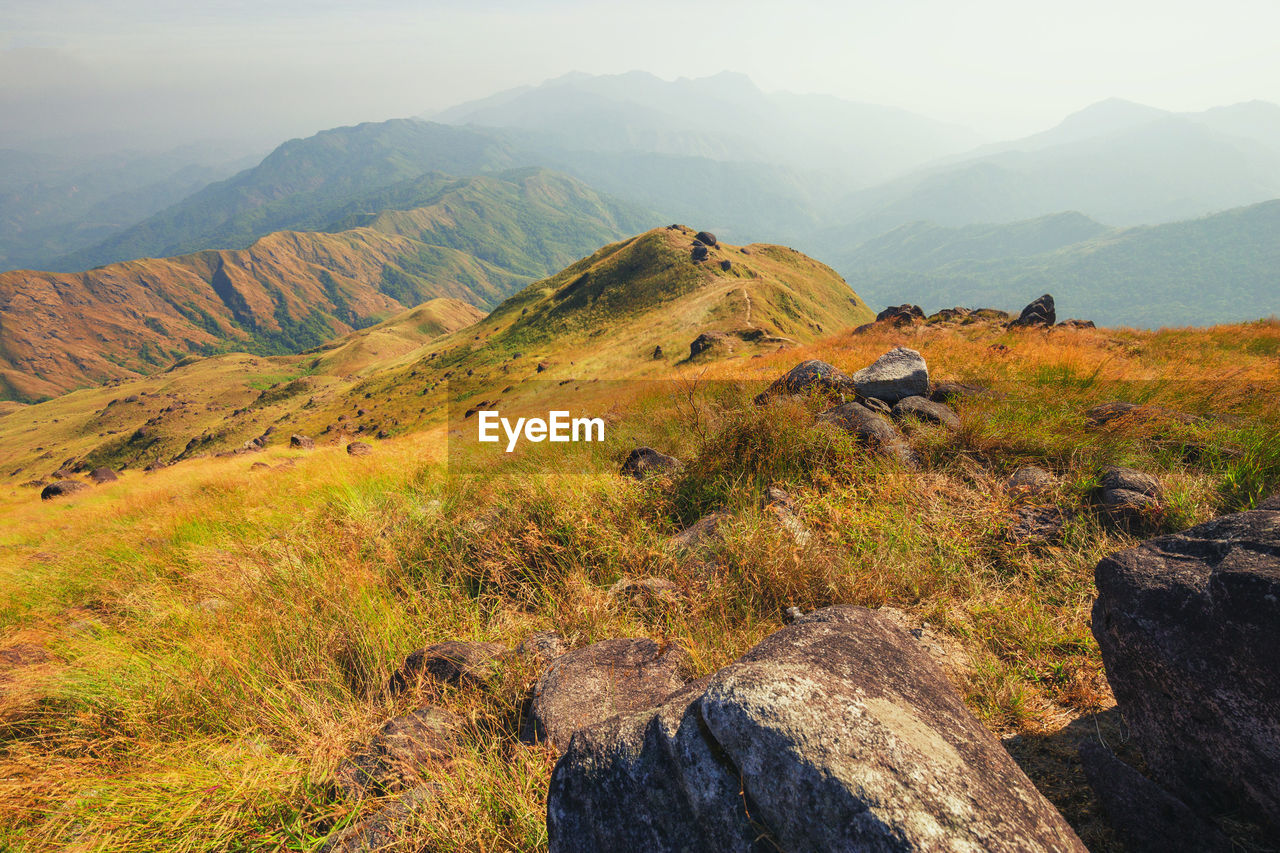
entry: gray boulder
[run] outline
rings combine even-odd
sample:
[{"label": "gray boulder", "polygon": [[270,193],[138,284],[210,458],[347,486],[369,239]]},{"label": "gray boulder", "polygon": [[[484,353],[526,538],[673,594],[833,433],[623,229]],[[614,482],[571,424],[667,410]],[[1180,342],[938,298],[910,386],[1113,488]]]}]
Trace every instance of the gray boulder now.
[{"label": "gray boulder", "polygon": [[846,391],[852,391],[851,380],[846,374],[828,363],[818,360],[807,360],[797,365],[770,385],[767,389],[754,399],[757,404],[765,403],[770,397],[781,395],[796,395],[810,393],[837,394]]},{"label": "gray boulder", "polygon": [[293,434],[290,439],[290,447],[296,449],[314,449],[314,440],[307,436],[299,434]]},{"label": "gray boulder", "polygon": [[1056,321],[1056,311],[1053,297],[1048,294],[1044,294],[1025,307],[1017,318],[1009,324],[1011,328],[1024,327],[1052,327]]},{"label": "gray boulder", "polygon": [[1022,466],[1015,470],[1006,482],[1006,489],[1016,495],[1035,497],[1040,497],[1052,493],[1058,483],[1058,479],[1050,472],[1037,466]]},{"label": "gray boulder", "polygon": [[1101,471],[1101,492],[1100,503],[1105,514],[1113,521],[1122,525],[1141,525],[1150,520],[1157,518],[1164,508],[1162,487],[1154,476],[1131,468],[1108,466]]},{"label": "gray boulder", "polygon": [[905,465],[913,466],[917,463],[911,450],[888,419],[856,401],[844,404],[819,415],[818,422],[830,424],[849,433],[874,452],[897,460]]},{"label": "gray boulder", "polygon": [[42,500],[49,500],[77,493],[88,489],[89,485],[81,481],[67,479],[58,481],[45,486],[42,490],[40,496]]},{"label": "gray boulder", "polygon": [[680,464],[679,460],[648,447],[639,447],[629,453],[620,470],[620,474],[639,480],[643,480],[651,476],[673,472]]},{"label": "gray boulder", "polygon": [[1099,594],[1093,608],[1092,626],[1116,701],[1151,772],[1165,788],[1198,811],[1228,810],[1253,817],[1271,828],[1271,843],[1280,843],[1280,632],[1280,511],[1257,510],[1222,517],[1177,534],[1157,538],[1102,560],[1094,571]]},{"label": "gray boulder", "polygon": [[687,652],[678,644],[663,645],[646,638],[622,638],[604,641],[572,651],[556,659],[535,685],[525,738],[549,742],[555,749],[566,750],[574,733],[619,714],[629,714],[653,708],[686,683],[683,671],[688,659]]},{"label": "gray boulder", "polygon": [[995,738],[970,714],[942,671],[908,634],[877,613],[857,607],[834,607],[797,618],[793,624],[770,636],[732,665],[675,693],[657,709],[615,717],[576,735],[553,773],[548,800],[548,827],[551,851],[818,851],[1085,851],[1070,827],[1033,786]]},{"label": "gray boulder", "polygon": [[901,422],[915,419],[941,425],[953,431],[960,429],[960,420],[955,411],[943,403],[935,402],[921,396],[910,396],[899,401],[892,407],[891,415],[895,421]]},{"label": "gray boulder", "polygon": [[891,405],[910,396],[927,396],[929,392],[928,370],[925,361],[918,351],[899,346],[884,354],[869,366],[854,373],[851,378],[854,389],[860,397],[871,397],[880,399]]},{"label": "gray boulder", "polygon": [[319,848],[319,853],[365,853],[398,849],[394,846],[411,832],[422,818],[416,813],[434,797],[434,790],[427,786],[421,786],[401,794],[375,814],[337,832]]},{"label": "gray boulder", "polygon": [[102,484],[116,481],[120,478],[112,469],[105,467],[100,467],[91,471],[88,476],[95,484]]},{"label": "gray boulder", "polygon": [[510,653],[507,647],[497,643],[485,642],[449,641],[434,644],[412,652],[390,680],[389,687],[392,693],[399,693],[425,677],[448,684],[483,683],[492,675],[498,663]]}]

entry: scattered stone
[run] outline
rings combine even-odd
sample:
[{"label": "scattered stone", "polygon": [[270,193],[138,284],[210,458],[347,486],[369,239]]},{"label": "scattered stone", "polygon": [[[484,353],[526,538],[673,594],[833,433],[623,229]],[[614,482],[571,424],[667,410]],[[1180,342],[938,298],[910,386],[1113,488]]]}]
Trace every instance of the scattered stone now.
[{"label": "scattered stone", "polygon": [[727,511],[717,510],[700,519],[674,536],[670,542],[674,547],[684,549],[694,549],[708,543],[721,541],[723,537],[719,527],[731,517]]},{"label": "scattered stone", "polygon": [[701,333],[690,345],[690,359],[695,358],[709,351],[723,347],[728,343],[728,336],[721,332],[715,331]]},{"label": "scattered stone", "polygon": [[897,459],[908,466],[915,466],[916,462],[910,449],[889,420],[858,402],[854,401],[842,405],[818,415],[818,421],[831,424],[851,434],[874,452]]},{"label": "scattered stone", "polygon": [[756,404],[762,404],[775,395],[796,395],[815,392],[834,394],[852,390],[852,381],[846,374],[828,363],[818,360],[807,360],[797,365],[770,385],[767,389],[755,398]]},{"label": "scattered stone", "polygon": [[265,462],[257,461],[250,466],[250,471],[254,471],[271,470],[271,465]]},{"label": "scattered stone", "polygon": [[672,472],[680,466],[679,460],[648,447],[640,447],[632,451],[627,457],[620,470],[620,474],[639,480],[644,480],[651,476]]},{"label": "scattered stone", "polygon": [[1233,845],[1210,822],[1197,815],[1185,804],[1121,760],[1104,745],[1091,738],[1080,743],[1079,754],[1089,783],[1097,795],[1110,825],[1121,837],[1127,849],[1136,853],[1185,850],[1200,853],[1230,853]]},{"label": "scattered stone", "polygon": [[882,400],[875,398],[861,398],[856,401],[860,403],[866,408],[875,413],[883,415],[887,417],[892,415],[892,407]]},{"label": "scattered stone", "polygon": [[429,786],[421,786],[401,794],[385,807],[373,815],[342,830],[320,847],[318,853],[367,853],[371,851],[393,850],[399,841],[411,831],[417,819],[416,813],[434,796],[434,792]]},{"label": "scattered stone", "polygon": [[1161,407],[1135,404],[1122,401],[1113,401],[1092,407],[1086,411],[1086,418],[1090,426],[1104,426],[1114,423],[1145,423],[1162,420],[1186,424],[1194,423],[1198,420],[1195,416]]},{"label": "scattered stone", "polygon": [[728,259],[724,259],[720,261],[720,267],[723,271],[727,271],[731,270],[732,266],[732,261]]},{"label": "scattered stone", "polygon": [[1200,813],[1232,812],[1251,816],[1269,828],[1273,842],[1280,839],[1280,689],[1280,512],[1256,510],[1221,517],[1177,534],[1160,537],[1101,560],[1094,573],[1099,593],[1092,612],[1092,628],[1119,708],[1150,771],[1167,790]]},{"label": "scattered stone", "polygon": [[1259,503],[1255,508],[1258,509],[1265,510],[1280,511],[1280,493]]},{"label": "scattered stone", "polygon": [[547,664],[568,652],[568,647],[563,637],[557,632],[544,631],[534,633],[520,643],[516,650],[516,654],[521,657],[531,658],[542,664]]},{"label": "scattered stone", "polygon": [[296,449],[314,449],[314,442],[312,438],[298,434],[293,434],[290,439],[290,447]]},{"label": "scattered stone", "polygon": [[1060,507],[1042,507],[1026,506],[1015,508],[1011,516],[1009,525],[1004,532],[1005,540],[1015,545],[1033,546],[1061,543],[1068,514]]},{"label": "scattered stone", "polygon": [[1067,320],[1063,321],[1058,324],[1059,327],[1081,329],[1092,329],[1097,327],[1093,321],[1072,318]]},{"label": "scattered stone", "polygon": [[1025,307],[1017,318],[1009,324],[1011,328],[1039,326],[1040,327],[1052,327],[1056,321],[1056,314],[1053,296],[1045,294]]},{"label": "scattered stone", "polygon": [[850,378],[855,391],[859,396],[878,398],[891,405],[907,397],[928,395],[929,390],[928,371],[925,361],[918,351],[900,346],[884,354],[871,365],[856,372]]},{"label": "scattered stone", "polygon": [[386,722],[369,742],[341,764],[335,772],[335,783],[348,799],[357,800],[412,788],[421,783],[420,769],[449,756],[456,745],[461,722],[457,717],[441,708],[427,706]]},{"label": "scattered stone", "polygon": [[718,247],[718,241],[716,237],[713,233],[706,231],[699,231],[695,236],[695,240],[708,246],[714,247]]},{"label": "scattered stone", "polygon": [[662,349],[660,345],[656,345],[654,349],[652,355],[652,360],[660,360],[664,357]]},{"label": "scattered stone", "polygon": [[957,307],[942,309],[927,317],[927,322],[931,324],[935,323],[950,322],[958,321],[968,317],[971,313],[969,309],[957,306]]},{"label": "scattered stone", "polygon": [[930,401],[947,404],[952,404],[960,400],[981,398],[993,396],[993,392],[984,386],[958,382],[940,382],[935,384],[929,396]]},{"label": "scattered stone", "polygon": [[779,507],[793,513],[797,512],[797,508],[793,499],[786,491],[774,485],[771,485],[766,488],[762,498],[762,507],[767,508],[771,506]]},{"label": "scattered stone", "polygon": [[925,320],[925,315],[920,306],[911,304],[904,304],[897,306],[890,306],[880,312],[875,319],[875,323],[888,323],[894,325],[907,325],[919,320]]},{"label": "scattered stone", "polygon": [[40,496],[42,500],[49,500],[69,495],[89,489],[88,484],[80,481],[65,479],[49,484],[42,489]]},{"label": "scattered stone", "polygon": [[1036,497],[1041,497],[1052,493],[1057,486],[1058,480],[1053,474],[1046,470],[1037,466],[1022,466],[1015,470],[1006,482],[1006,489],[1012,493]]},{"label": "scattered stone", "polygon": [[1085,851],[1071,828],[1034,787],[995,738],[971,715],[945,675],[913,639],[885,617],[861,608],[837,606],[803,616],[763,641],[734,664],[669,696],[658,708],[614,717],[578,733],[553,773],[548,800],[550,851],[626,850],[630,851],[883,850]]},{"label": "scattered stone", "polygon": [[938,403],[921,396],[911,396],[898,401],[892,408],[891,413],[894,420],[901,422],[913,418],[941,425],[953,431],[960,429],[960,419],[954,410],[942,403]]},{"label": "scattered stone", "polygon": [[697,244],[699,245],[694,245],[691,251],[691,257],[693,261],[698,262],[706,259],[709,254],[708,248],[704,245]]},{"label": "scattered stone", "polygon": [[1101,504],[1106,514],[1117,523],[1135,525],[1151,519],[1163,511],[1163,491],[1158,480],[1149,474],[1129,468],[1110,466],[1103,469],[1101,477]]},{"label": "scattered stone", "polygon": [[680,644],[663,645],[646,638],[623,638],[603,641],[568,653],[556,659],[535,686],[530,711],[529,733],[536,741],[547,741],[560,752],[567,748],[574,733],[618,714],[631,714],[653,708],[686,683],[682,670],[689,657]]},{"label": "scattered stone", "polygon": [[508,648],[498,643],[483,642],[448,641],[428,646],[411,653],[400,668],[391,678],[388,689],[393,693],[399,693],[416,682],[426,677],[448,684],[472,683],[476,684],[485,682],[493,673],[498,663],[509,654]]},{"label": "scattered stone", "polygon": [[368,443],[357,441],[349,443],[346,448],[346,452],[351,456],[362,456],[371,455],[373,448]]},{"label": "scattered stone", "polygon": [[102,484],[116,481],[120,478],[112,469],[104,467],[99,467],[91,471],[88,476],[95,484]]},{"label": "scattered stone", "polygon": [[611,587],[607,595],[611,601],[627,603],[636,608],[645,608],[657,606],[670,606],[678,604],[680,599],[677,585],[668,579],[650,576],[641,578],[622,578]]}]

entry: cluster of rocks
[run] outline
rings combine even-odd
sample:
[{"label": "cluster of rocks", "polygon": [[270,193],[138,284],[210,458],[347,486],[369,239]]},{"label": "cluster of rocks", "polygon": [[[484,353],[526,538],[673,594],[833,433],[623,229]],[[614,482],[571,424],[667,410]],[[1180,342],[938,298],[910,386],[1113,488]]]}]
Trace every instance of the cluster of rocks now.
[{"label": "cluster of rocks", "polygon": [[1015,317],[1002,310],[990,308],[971,309],[962,307],[945,308],[927,316],[919,305],[907,304],[887,307],[879,313],[874,321],[854,329],[857,334],[883,325],[906,326],[921,324],[933,325],[946,323],[966,325],[977,323],[999,324],[1011,328],[1042,327],[1094,328],[1095,323],[1071,318],[1058,324],[1053,296],[1046,293],[1029,304]]},{"label": "cluster of rocks", "polygon": [[[73,479],[70,471],[60,470],[54,476],[60,478],[49,484],[36,483],[42,486],[40,493],[41,500],[50,500],[71,495],[88,490],[91,485],[81,480]],[[113,469],[105,467],[97,467],[88,472],[88,479],[94,484],[101,485],[117,481],[120,477]]]}]

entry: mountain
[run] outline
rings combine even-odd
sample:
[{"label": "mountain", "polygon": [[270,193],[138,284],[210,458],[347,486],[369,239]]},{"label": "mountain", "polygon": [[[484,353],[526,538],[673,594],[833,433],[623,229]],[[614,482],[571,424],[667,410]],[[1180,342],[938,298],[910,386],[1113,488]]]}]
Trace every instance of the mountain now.
[{"label": "mountain", "polygon": [[78,273],[7,272],[0,277],[0,397],[31,401],[92,382],[152,372],[187,354],[238,348],[257,353],[295,352],[435,297],[447,296],[487,308],[522,286],[652,218],[602,197],[573,179],[539,170],[524,170],[463,180],[437,174],[389,192],[382,201],[424,201],[423,206],[371,215],[349,214],[329,232],[274,232],[242,250],[211,250],[169,258],[128,261]]},{"label": "mountain", "polygon": [[1022,223],[947,228],[922,222],[904,226],[860,246],[838,259],[851,284],[875,304],[913,302],[932,310],[953,305],[1017,308],[1046,290],[1055,296],[1059,317],[1074,316],[1092,319],[1102,325],[1149,327],[1227,323],[1280,314],[1280,199],[1183,222],[1118,229],[1107,228],[1079,214],[1062,214]]},{"label": "mountain", "polygon": [[1114,99],[1083,110],[1049,131],[1020,140],[982,148],[974,153],[850,195],[831,216],[839,223],[803,245],[807,250],[821,253],[828,247],[859,243],[910,222],[929,221],[944,226],[1020,221],[1072,209],[1113,227],[1170,222],[1280,197],[1280,106],[1256,103],[1191,114],[1175,114]]},{"label": "mountain", "polygon": [[580,152],[644,153],[722,161],[767,163],[804,173],[822,173],[843,182],[863,185],[973,146],[978,138],[965,130],[898,109],[852,102],[829,96],[764,93],[745,75],[727,72],[704,78],[666,81],[645,72],[635,71],[623,74],[594,76],[576,73],[460,105],[429,116],[434,122],[522,131],[527,139],[546,148]]},{"label": "mountain", "polygon": [[281,144],[257,166],[206,187],[114,237],[61,259],[53,268],[67,272],[122,260],[173,255],[213,248],[243,248],[260,236],[279,230],[315,230],[332,222],[338,209],[354,204],[368,193],[433,172],[467,176],[522,165],[508,147],[488,134],[406,119],[338,128]]},{"label": "mountain", "polygon": [[223,146],[193,145],[163,153],[113,152],[90,156],[72,156],[43,151],[0,150],[0,269],[47,267],[66,254],[100,242],[215,181],[222,180],[245,166],[244,158]]},{"label": "mountain", "polygon": [[[163,371],[73,392],[42,403],[14,409],[0,419],[0,452],[16,467],[3,473],[27,477],[47,474],[64,464],[131,466],[232,450],[274,426],[279,434],[352,435],[398,434],[440,422],[451,404],[481,389],[494,398],[509,384],[514,396],[551,387],[574,391],[563,379],[586,374],[601,379],[667,378],[684,373],[695,377],[713,361],[736,360],[806,342],[868,321],[872,312],[832,269],[790,249],[771,245],[718,246],[703,263],[691,260],[693,230],[675,227],[652,230],[603,248],[510,297],[487,317],[463,301],[441,298],[297,355],[266,356],[240,353],[184,358]],[[687,360],[690,342],[704,332],[721,332],[719,342],[699,360]],[[321,235],[283,235],[279,239],[332,239]],[[668,355],[654,359],[656,345]]]}]

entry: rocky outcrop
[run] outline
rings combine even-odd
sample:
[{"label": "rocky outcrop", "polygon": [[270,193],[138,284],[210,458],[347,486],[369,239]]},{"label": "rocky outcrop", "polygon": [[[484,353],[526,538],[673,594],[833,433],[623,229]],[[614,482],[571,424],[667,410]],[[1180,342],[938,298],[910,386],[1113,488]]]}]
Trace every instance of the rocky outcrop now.
[{"label": "rocky outcrop", "polygon": [[40,496],[42,500],[49,500],[77,493],[91,488],[86,483],[74,480],[60,480],[44,487],[41,492]]},{"label": "rocky outcrop", "polygon": [[828,423],[853,435],[859,442],[878,454],[890,457],[910,466],[915,464],[914,456],[889,419],[854,400],[822,413],[818,418],[819,423]]},{"label": "rocky outcrop", "polygon": [[678,549],[694,549],[711,542],[720,541],[723,537],[720,528],[731,517],[728,512],[721,510],[716,510],[701,518],[672,537],[671,545]]},{"label": "rocky outcrop", "polygon": [[389,689],[394,693],[399,693],[424,678],[430,678],[440,682],[452,684],[467,683],[482,683],[490,677],[499,662],[509,654],[509,649],[501,644],[489,642],[448,641],[424,647],[411,653],[390,680]]},{"label": "rocky outcrop", "polygon": [[899,401],[892,407],[891,416],[895,421],[902,422],[913,419],[938,424],[954,431],[960,429],[960,420],[956,412],[944,403],[934,402],[922,396],[910,396]]},{"label": "rocky outcrop", "polygon": [[290,440],[290,447],[294,449],[313,449],[315,445],[313,439],[307,436],[299,434],[292,434]]},{"label": "rocky outcrop", "polygon": [[1162,786],[1198,811],[1230,810],[1254,817],[1269,827],[1272,843],[1280,842],[1280,634],[1280,511],[1257,510],[1222,517],[1177,534],[1157,538],[1100,561],[1095,573],[1099,594],[1093,608],[1092,626],[1115,698],[1149,769]]},{"label": "rocky outcrop", "polygon": [[1056,314],[1053,296],[1044,294],[1025,307],[1018,317],[1009,324],[1010,328],[1029,327],[1052,327],[1056,321]]},{"label": "rocky outcrop", "polygon": [[372,448],[367,442],[353,441],[348,444],[345,451],[351,456],[364,456],[372,454]]},{"label": "rocky outcrop", "polygon": [[878,358],[873,364],[854,373],[850,378],[853,388],[860,397],[870,397],[880,399],[891,405],[910,396],[926,396],[929,392],[928,368],[920,352],[904,347],[897,347]]},{"label": "rocky outcrop", "polygon": [[680,466],[680,462],[676,458],[661,453],[649,447],[639,447],[630,452],[621,467],[620,473],[625,476],[640,480],[653,476],[672,472]]},{"label": "rocky outcrop", "polygon": [[999,743],[970,713],[941,670],[908,634],[874,611],[838,606],[804,616],[763,641],[734,664],[673,694],[659,708],[612,718],[577,734],[553,773],[548,800],[549,846],[554,853],[607,850],[649,851],[882,850],[1084,851],[1074,832],[1028,780]]},{"label": "rocky outcrop", "polygon": [[771,384],[767,389],[755,398],[756,403],[762,403],[774,396],[813,393],[835,394],[853,390],[852,381],[844,372],[825,362],[818,360],[807,360],[797,365]]},{"label": "rocky outcrop", "polygon": [[887,323],[893,325],[907,325],[919,320],[925,320],[925,315],[920,306],[912,304],[904,304],[897,306],[890,306],[881,311],[875,318],[875,323]]},{"label": "rocky outcrop", "polygon": [[728,343],[728,336],[722,332],[710,331],[701,334],[690,343],[690,360],[710,351],[727,347]]},{"label": "rocky outcrop", "polygon": [[567,748],[575,733],[615,715],[633,713],[653,708],[686,683],[682,670],[689,657],[679,644],[662,645],[646,638],[623,638],[603,641],[565,654],[554,661],[534,687],[526,736],[538,741],[546,741],[561,751]]},{"label": "rocky outcrop", "polygon": [[1038,546],[1055,544],[1061,541],[1068,516],[1064,510],[1058,507],[1022,506],[1014,509],[1004,530],[1004,540],[1013,544],[1027,546]]}]

